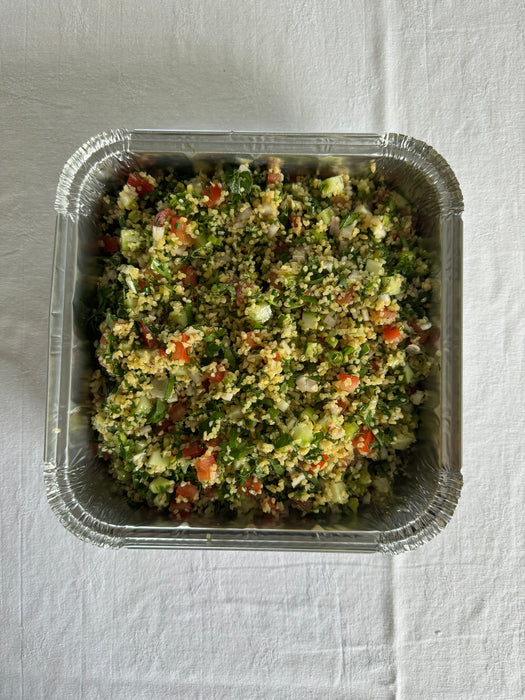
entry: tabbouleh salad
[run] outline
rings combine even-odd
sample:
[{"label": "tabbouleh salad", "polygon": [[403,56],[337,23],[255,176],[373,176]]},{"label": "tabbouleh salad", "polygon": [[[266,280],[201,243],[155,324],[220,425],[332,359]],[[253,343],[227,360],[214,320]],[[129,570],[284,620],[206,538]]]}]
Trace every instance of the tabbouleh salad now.
[{"label": "tabbouleh salad", "polygon": [[101,239],[105,260],[97,291],[97,357],[101,367],[93,374],[94,426],[99,435],[99,452],[118,481],[124,485],[130,502],[167,510],[178,520],[191,514],[248,513],[277,517],[290,513],[356,512],[361,504],[387,499],[401,463],[400,454],[415,441],[419,405],[425,400],[424,381],[432,365],[432,346],[436,336],[428,317],[431,288],[428,259],[416,230],[417,221],[407,201],[372,172],[368,178],[354,178],[347,174],[286,176],[276,158],[263,167],[219,166],[212,176],[202,174],[180,180],[173,170],[131,172],[124,187],[104,198]]}]

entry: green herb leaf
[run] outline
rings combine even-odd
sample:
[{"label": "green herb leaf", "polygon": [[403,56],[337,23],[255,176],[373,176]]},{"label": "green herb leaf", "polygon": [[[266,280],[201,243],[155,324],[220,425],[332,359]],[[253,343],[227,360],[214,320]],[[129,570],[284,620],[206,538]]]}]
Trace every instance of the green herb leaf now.
[{"label": "green herb leaf", "polygon": [[168,409],[166,402],[160,399],[157,399],[156,403],[152,411],[148,417],[147,423],[156,423],[163,419],[166,414]]},{"label": "green herb leaf", "polygon": [[359,214],[358,212],[354,212],[352,213],[351,213],[341,221],[340,226],[340,230],[342,230],[350,226],[356,221],[359,219]]}]

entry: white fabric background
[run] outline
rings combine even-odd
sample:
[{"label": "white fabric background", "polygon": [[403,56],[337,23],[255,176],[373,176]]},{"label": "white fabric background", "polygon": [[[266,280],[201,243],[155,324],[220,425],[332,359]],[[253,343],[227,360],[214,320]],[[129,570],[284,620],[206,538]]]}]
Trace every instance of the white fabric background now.
[{"label": "white fabric background", "polygon": [[[284,698],[431,699],[523,698],[523,557],[524,297],[524,0],[443,2],[316,1],[152,0],[0,0],[1,132],[0,174],[2,387],[1,570],[0,697],[36,699]],[[73,151],[90,136],[114,126],[291,131],[399,131],[429,142],[446,158],[457,175],[464,194],[464,493],[452,522],[441,535],[417,551],[393,559],[373,555],[152,551],[107,551],[82,543],[64,530],[47,505],[42,478],[48,304],[54,233],[53,197],[61,167]]]}]

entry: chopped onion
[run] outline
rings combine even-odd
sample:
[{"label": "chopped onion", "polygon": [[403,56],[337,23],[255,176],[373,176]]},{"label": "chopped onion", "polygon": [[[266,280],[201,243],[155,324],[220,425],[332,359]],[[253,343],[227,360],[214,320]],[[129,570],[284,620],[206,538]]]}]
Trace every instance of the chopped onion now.
[{"label": "chopped onion", "polygon": [[319,388],[317,382],[305,375],[303,375],[296,380],[296,385],[299,390],[303,392],[317,392]]},{"label": "chopped onion", "polygon": [[325,325],[326,325],[331,328],[335,327],[337,322],[336,321],[336,320],[332,314],[328,314],[323,318]]},{"label": "chopped onion", "polygon": [[330,234],[334,236],[339,233],[339,219],[336,217],[332,217],[330,224],[329,231]]},{"label": "chopped onion", "polygon": [[408,344],[406,348],[406,352],[411,355],[415,355],[421,353],[421,350],[419,346],[415,344]]}]

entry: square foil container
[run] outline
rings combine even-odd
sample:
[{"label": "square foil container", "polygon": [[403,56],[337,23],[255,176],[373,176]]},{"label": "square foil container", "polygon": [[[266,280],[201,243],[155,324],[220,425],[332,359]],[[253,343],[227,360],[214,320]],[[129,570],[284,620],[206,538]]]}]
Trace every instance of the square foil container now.
[{"label": "square foil container", "polygon": [[[55,205],[57,215],[53,278],[50,310],[48,386],[44,478],[50,505],[64,526],[80,538],[104,547],[260,549],[399,553],[417,547],[442,530],[453,515],[461,489],[461,353],[462,193],[450,167],[434,149],[419,140],[396,134],[299,134],[126,130],[113,130],[90,139],[67,161],[60,176]],[[261,526],[245,521],[214,521],[193,519],[188,523],[179,523],[146,508],[133,510],[96,453],[96,437],[91,427],[90,376],[96,365],[93,342],[86,330],[85,316],[96,289],[97,212],[100,199],[109,183],[123,183],[129,169],[157,166],[174,166],[184,177],[218,163],[265,163],[269,155],[281,157],[284,171],[309,172],[319,167],[322,174],[347,170],[353,175],[369,175],[371,160],[380,174],[415,206],[424,245],[431,255],[431,276],[436,279],[431,320],[440,332],[434,372],[428,383],[428,397],[422,409],[420,427],[415,446],[405,452],[405,474],[394,483],[394,498],[381,510],[369,506],[347,520],[300,518]]]}]

